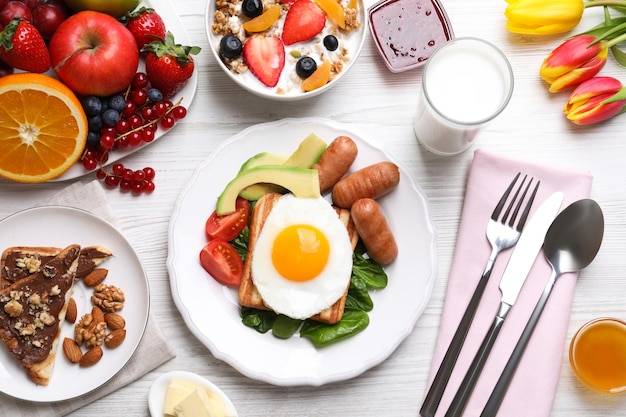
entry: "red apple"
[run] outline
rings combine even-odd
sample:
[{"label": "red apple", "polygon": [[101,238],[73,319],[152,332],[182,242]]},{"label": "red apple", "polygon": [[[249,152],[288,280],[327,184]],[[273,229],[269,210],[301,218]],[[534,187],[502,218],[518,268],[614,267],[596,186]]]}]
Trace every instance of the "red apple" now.
[{"label": "red apple", "polygon": [[133,36],[124,25],[109,15],[103,13],[91,11],[82,11],[66,19],[57,29],[51,39],[49,45],[50,55],[53,69],[58,78],[75,92],[84,95],[109,96],[121,91],[128,86],[136,73],[139,61],[139,53],[136,41]]}]

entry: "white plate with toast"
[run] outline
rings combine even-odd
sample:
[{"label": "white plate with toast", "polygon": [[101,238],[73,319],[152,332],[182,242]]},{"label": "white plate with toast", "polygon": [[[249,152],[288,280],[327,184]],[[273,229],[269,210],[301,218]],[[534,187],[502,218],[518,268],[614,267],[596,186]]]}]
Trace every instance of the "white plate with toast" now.
[{"label": "white plate with toast", "polygon": [[[226,362],[248,377],[281,386],[304,385],[316,386],[352,378],[385,360],[413,329],[429,300],[436,275],[436,249],[434,231],[427,199],[408,170],[350,126],[318,118],[284,120],[253,126],[225,141],[199,166],[179,197],[170,222],[168,266],[174,300],[190,330],[218,358]],[[371,294],[375,308],[369,313],[370,325],[354,337],[318,349],[308,340],[297,335],[286,340],[276,338],[271,333],[261,334],[241,323],[236,289],[221,285],[205,272],[198,259],[199,252],[207,242],[204,224],[215,207],[216,200],[230,179],[234,178],[243,162],[257,153],[266,152],[288,155],[295,150],[300,141],[312,132],[328,143],[341,134],[351,137],[358,145],[358,155],[351,171],[380,161],[391,160],[400,167],[400,182],[399,187],[378,200],[386,215],[399,247],[399,257],[385,269],[389,278],[388,287]]]},{"label": "white plate with toast", "polygon": [[[113,254],[99,266],[109,271],[103,283],[116,286],[123,291],[125,296],[124,307],[119,313],[125,320],[126,338],[118,348],[110,349],[103,346],[103,357],[92,367],[83,367],[70,363],[63,353],[62,342],[65,337],[74,338],[74,325],[66,321],[61,328],[62,332],[56,356],[53,374],[48,386],[37,386],[30,378],[0,340],[0,392],[16,398],[34,402],[54,402],[75,398],[93,391],[113,378],[127,363],[133,355],[143,336],[147,322],[149,309],[149,288],[146,274],[140,261],[132,246],[114,226],[88,212],[79,209],[61,206],[43,206],[18,212],[0,221],[0,252],[12,246],[64,247],[73,244],[78,244],[84,247],[98,245],[110,250]],[[72,298],[76,300],[78,321],[82,315],[91,311],[93,288],[87,287],[81,280],[74,283]]]}]

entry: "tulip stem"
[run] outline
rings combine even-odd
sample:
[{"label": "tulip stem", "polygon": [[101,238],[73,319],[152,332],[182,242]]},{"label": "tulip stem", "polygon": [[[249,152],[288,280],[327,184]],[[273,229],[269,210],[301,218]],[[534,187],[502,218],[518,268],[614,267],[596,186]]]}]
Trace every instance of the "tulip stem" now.
[{"label": "tulip stem", "polygon": [[626,7],[626,1],[622,0],[591,0],[584,2],[584,7],[586,8],[590,7],[603,6],[617,6]]}]

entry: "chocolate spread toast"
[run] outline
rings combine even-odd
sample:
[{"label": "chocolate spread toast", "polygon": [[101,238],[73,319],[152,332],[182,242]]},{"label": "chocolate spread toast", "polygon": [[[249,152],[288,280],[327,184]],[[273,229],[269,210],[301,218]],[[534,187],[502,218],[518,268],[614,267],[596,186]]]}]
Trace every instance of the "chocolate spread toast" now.
[{"label": "chocolate spread toast", "polygon": [[30,378],[37,384],[48,385],[51,376],[61,333],[61,325],[64,321],[68,302],[71,297],[80,251],[80,245],[70,245],[43,264],[39,270],[18,280],[0,291],[0,337],[21,366],[25,368]]},{"label": "chocolate spread toast", "polygon": [[[59,254],[62,249],[54,247],[16,246],[4,250],[0,259],[0,290],[30,275],[39,270],[49,261]],[[82,278],[111,256],[113,255],[107,248],[100,246],[90,246],[81,248],[76,273],[76,279]]]},{"label": "chocolate spread toast", "polygon": [[[255,205],[251,216],[248,249],[246,260],[244,264],[243,276],[238,295],[239,302],[242,306],[255,308],[265,310],[271,310],[271,308],[265,304],[253,281],[251,267],[254,248],[266,219],[271,211],[274,205],[282,196],[281,194],[269,193],[260,198]],[[348,288],[346,288],[344,295],[330,307],[311,317],[314,320],[330,324],[336,323],[342,318],[345,306]],[[359,238],[350,215],[350,211],[345,209],[334,207],[340,219],[347,229],[353,249],[355,248]]]}]

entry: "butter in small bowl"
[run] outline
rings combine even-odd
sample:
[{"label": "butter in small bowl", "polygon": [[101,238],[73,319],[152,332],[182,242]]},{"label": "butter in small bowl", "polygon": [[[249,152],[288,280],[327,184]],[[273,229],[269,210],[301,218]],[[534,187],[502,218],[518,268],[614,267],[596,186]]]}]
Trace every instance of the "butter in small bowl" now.
[{"label": "butter in small bowl", "polygon": [[445,10],[438,0],[381,0],[368,9],[370,31],[379,52],[389,70],[394,73],[406,71],[424,65],[429,57],[437,48],[454,37],[452,26]]},{"label": "butter in small bowl", "polygon": [[228,397],[215,385],[199,375],[190,372],[176,371],[161,375],[152,385],[149,395],[149,409],[152,417],[180,417],[184,416],[205,417],[238,417],[234,406]]},{"label": "butter in small bowl", "polygon": [[575,374],[584,385],[597,392],[608,394],[616,394],[626,392],[626,322],[613,318],[601,318],[592,320],[585,324],[579,329],[571,340],[569,353],[570,363]]}]

